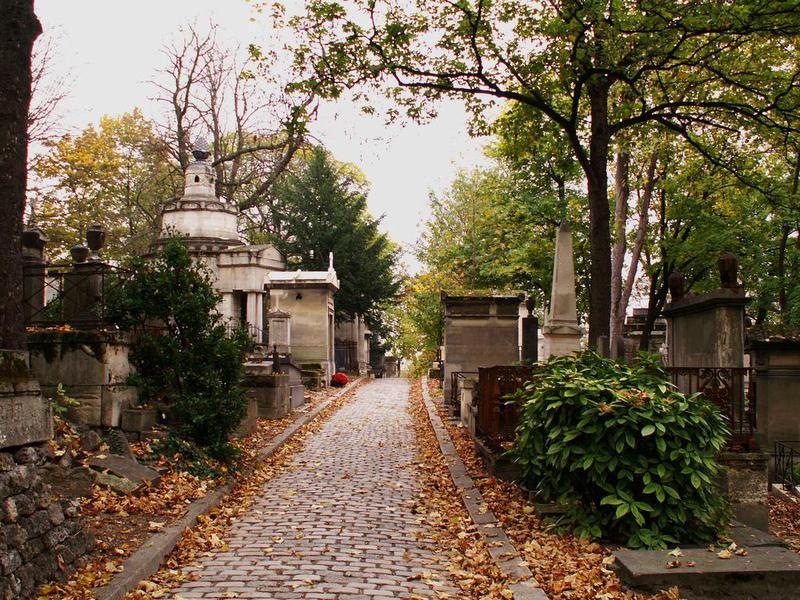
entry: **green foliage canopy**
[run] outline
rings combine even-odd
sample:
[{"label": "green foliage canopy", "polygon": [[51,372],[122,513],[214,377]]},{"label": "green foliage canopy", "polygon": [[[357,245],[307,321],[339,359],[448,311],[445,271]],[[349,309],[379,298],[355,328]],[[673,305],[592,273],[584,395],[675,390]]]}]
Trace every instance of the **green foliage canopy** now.
[{"label": "green foliage canopy", "polygon": [[287,257],[288,269],[327,270],[330,251],[334,253],[334,264],[341,285],[335,299],[337,321],[364,314],[374,324],[378,318],[380,307],[396,295],[400,285],[397,269],[399,250],[379,228],[380,221],[368,214],[366,189],[359,175],[351,166],[337,164],[322,147],[316,147],[294,171],[286,176],[275,189],[280,201],[275,209],[282,224],[282,235],[271,239]]}]

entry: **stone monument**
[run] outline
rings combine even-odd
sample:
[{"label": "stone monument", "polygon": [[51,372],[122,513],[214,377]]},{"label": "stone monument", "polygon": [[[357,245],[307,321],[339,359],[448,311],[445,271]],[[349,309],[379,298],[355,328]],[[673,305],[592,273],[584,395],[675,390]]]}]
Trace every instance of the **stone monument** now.
[{"label": "stone monument", "polygon": [[545,317],[545,323],[542,329],[544,340],[544,358],[580,352],[580,341],[584,330],[578,325],[577,314],[574,263],[574,259],[571,232],[565,220],[561,225],[557,234],[554,262],[551,297],[550,305]]}]

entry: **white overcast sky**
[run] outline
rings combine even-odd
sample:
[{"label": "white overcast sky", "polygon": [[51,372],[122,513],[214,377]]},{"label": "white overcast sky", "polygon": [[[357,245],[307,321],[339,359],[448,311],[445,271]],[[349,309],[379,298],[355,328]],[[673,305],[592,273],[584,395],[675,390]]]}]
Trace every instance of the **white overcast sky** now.
[{"label": "white overcast sky", "polygon": [[[155,93],[148,82],[163,61],[159,51],[165,43],[179,36],[179,28],[185,24],[215,22],[220,26],[219,40],[235,40],[244,45],[262,42],[268,34],[264,20],[251,23],[252,9],[244,0],[36,0],[36,11],[47,35],[56,35],[59,55],[55,69],[71,73],[69,96],[63,105],[64,127],[81,128],[107,114],[116,115],[139,107],[148,115],[154,116],[159,110],[149,98]],[[483,141],[469,138],[466,129],[466,114],[456,101],[440,105],[438,119],[425,125],[386,126],[380,117],[368,117],[351,104],[344,102],[324,106],[311,130],[333,153],[337,159],[354,163],[362,169],[371,183],[370,209],[374,215],[385,214],[384,229],[407,249],[418,238],[419,224],[425,220],[429,191],[445,188],[459,167],[469,167],[484,162],[481,149]],[[414,271],[416,263],[407,255],[406,261]]]}]

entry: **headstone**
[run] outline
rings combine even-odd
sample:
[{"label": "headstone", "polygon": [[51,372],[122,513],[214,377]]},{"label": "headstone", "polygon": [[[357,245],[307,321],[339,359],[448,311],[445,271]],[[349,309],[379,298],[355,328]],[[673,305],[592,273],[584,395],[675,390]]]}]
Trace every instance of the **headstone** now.
[{"label": "headstone", "polygon": [[580,342],[583,331],[578,324],[575,282],[574,261],[571,232],[567,223],[563,222],[557,234],[556,241],[550,306],[546,314],[545,323],[542,331],[545,342],[544,347],[546,358],[580,352]]}]

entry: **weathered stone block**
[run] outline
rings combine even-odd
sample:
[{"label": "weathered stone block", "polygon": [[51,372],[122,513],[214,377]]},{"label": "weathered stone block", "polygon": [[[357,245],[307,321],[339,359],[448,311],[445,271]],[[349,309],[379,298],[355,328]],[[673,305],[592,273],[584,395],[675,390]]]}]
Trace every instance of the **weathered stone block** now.
[{"label": "weathered stone block", "polygon": [[154,409],[134,408],[122,409],[121,427],[124,431],[137,432],[149,431],[153,429],[156,424],[156,412]]},{"label": "weathered stone block", "polygon": [[44,544],[41,539],[37,538],[28,540],[19,551],[24,561],[29,562],[31,561],[44,550]]},{"label": "weathered stone block", "polygon": [[32,515],[26,524],[26,528],[28,533],[28,539],[29,539],[41,536],[51,529],[53,525],[50,520],[48,510],[40,510]]},{"label": "weathered stone block", "polygon": [[14,454],[14,458],[17,463],[22,464],[35,464],[39,459],[39,455],[36,449],[30,446],[25,447],[21,448]]},{"label": "weathered stone block", "polygon": [[47,516],[50,523],[55,526],[59,525],[63,523],[65,519],[63,511],[59,504],[51,504],[46,511]]},{"label": "weathered stone block", "polygon": [[52,529],[42,536],[42,540],[47,548],[51,549],[67,538],[69,534],[67,527],[63,525]]},{"label": "weathered stone block", "polygon": [[53,434],[51,409],[47,400],[41,394],[38,383],[31,381],[15,384],[0,381],[0,448],[19,446],[51,439]]},{"label": "weathered stone block", "polygon": [[19,494],[8,499],[6,501],[13,500],[18,514],[24,516],[29,516],[35,512],[36,508],[34,500],[28,494]]},{"label": "weathered stone block", "polygon": [[90,429],[80,434],[80,446],[83,451],[88,452],[92,452],[100,447],[103,442],[98,433]]},{"label": "weathered stone block", "polygon": [[27,533],[23,528],[16,524],[8,524],[3,527],[3,535],[8,546],[9,547],[18,549],[23,547],[27,540]]},{"label": "weathered stone block", "polygon": [[243,437],[253,433],[257,430],[259,412],[257,399],[254,396],[250,395],[246,398],[247,404],[247,409],[246,413],[234,434],[235,437]]},{"label": "weathered stone block", "polygon": [[768,474],[769,453],[746,453],[724,452],[719,455],[719,462],[726,468],[721,480],[722,489],[726,492],[731,503],[735,519],[740,522],[763,531],[769,531],[769,519],[768,496],[769,487]]},{"label": "weathered stone block", "polygon": [[0,473],[8,472],[16,467],[16,462],[11,454],[6,452],[0,452]]}]

